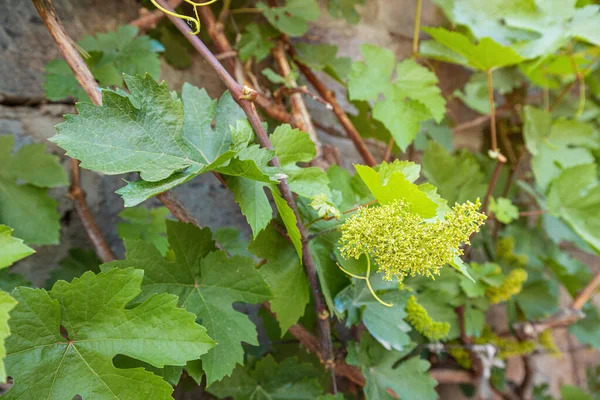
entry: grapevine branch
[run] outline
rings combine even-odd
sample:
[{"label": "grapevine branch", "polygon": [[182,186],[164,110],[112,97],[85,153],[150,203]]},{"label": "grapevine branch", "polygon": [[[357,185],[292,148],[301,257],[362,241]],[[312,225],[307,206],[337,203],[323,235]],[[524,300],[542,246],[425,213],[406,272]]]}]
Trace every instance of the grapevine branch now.
[{"label": "grapevine branch", "polygon": [[[316,265],[309,248],[308,233],[301,219],[292,193],[286,179],[281,179],[279,188],[283,197],[295,215],[297,227],[300,233],[302,241],[302,256],[305,269],[310,285],[315,304],[320,335],[321,360],[329,367],[334,368],[334,361],[328,310],[318,281]],[[185,22],[173,16],[167,15],[172,23],[181,31],[196,50],[200,53],[221,79],[247,116],[249,121],[253,128],[262,147],[272,150],[273,147],[252,101],[247,100],[249,94],[255,91],[247,87],[243,87],[236,82],[214,55],[197,36],[187,34],[188,28]],[[275,156],[271,162],[273,166],[280,167],[279,159]],[[157,0],[158,4],[168,9],[168,5],[162,0]]]},{"label": "grapevine branch", "polygon": [[[97,88],[96,82],[86,64],[74,47],[73,42],[66,32],[56,13],[52,0],[33,0],[34,5],[65,60],[74,73],[79,83],[84,89],[94,104],[100,105],[102,101],[101,95]],[[71,158],[71,183],[69,191],[69,196],[72,200],[77,213],[89,238],[92,243],[99,258],[104,262],[114,261],[115,257],[97,224],[87,204],[84,191],[81,186],[79,162]]]}]

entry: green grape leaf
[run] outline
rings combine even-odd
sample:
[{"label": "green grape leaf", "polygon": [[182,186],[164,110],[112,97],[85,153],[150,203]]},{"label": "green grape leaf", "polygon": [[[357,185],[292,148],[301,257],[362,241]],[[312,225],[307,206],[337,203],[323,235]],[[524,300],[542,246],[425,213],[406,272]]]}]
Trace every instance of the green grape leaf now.
[{"label": "green grape leaf", "polygon": [[[213,170],[236,176],[247,176],[269,182],[271,178],[251,158],[259,151],[246,147],[252,136],[252,130],[242,110],[235,102],[229,93],[225,93],[217,103],[204,91],[185,83],[182,92],[182,101],[173,96],[165,84],[158,85],[150,76],[125,76],[131,95],[122,95],[106,89],[103,93],[103,104],[100,108],[83,102],[78,105],[78,115],[67,116],[64,123],[57,126],[58,134],[51,139],[65,149],[69,155],[82,161],[82,167],[99,171],[108,174],[119,174],[129,172],[139,172],[143,181],[138,181],[118,191],[124,198],[128,206],[135,205],[153,195],[160,193],[189,180],[198,174]],[[211,128],[211,122],[216,118],[215,128]],[[268,158],[269,152],[264,151]]]},{"label": "green grape leaf", "polygon": [[574,334],[579,342],[584,345],[590,345],[596,349],[600,349],[600,314],[597,308],[591,303],[589,303],[584,306],[582,310],[585,314],[585,318],[569,326],[569,333]]},{"label": "green grape leaf", "polygon": [[165,366],[162,368],[158,368],[139,360],[129,357],[121,355],[118,355],[113,359],[115,368],[123,369],[142,368],[159,376],[172,385],[176,386],[180,380],[183,369],[183,366]]},{"label": "green grape leaf", "polygon": [[169,210],[165,207],[159,207],[151,209],[141,207],[124,209],[118,216],[124,221],[117,224],[117,232],[122,239],[131,241],[142,240],[153,244],[164,257],[168,249],[168,242],[166,236],[166,228],[165,221],[169,215]]},{"label": "green grape leaf", "polygon": [[508,224],[515,220],[519,219],[519,212],[518,208],[514,205],[510,199],[501,197],[496,199],[492,197],[490,203],[489,209],[495,216],[497,220],[504,224]]},{"label": "green grape leaf", "polygon": [[259,271],[270,286],[274,296],[270,301],[271,309],[275,314],[280,326],[282,335],[304,315],[306,307],[310,299],[308,281],[301,263],[293,246],[272,226],[264,230],[249,245],[250,252],[259,258],[267,260],[266,264],[260,267]]},{"label": "green grape leaf", "polygon": [[270,7],[262,2],[257,3],[257,8],[262,10],[263,14],[272,25],[283,33],[292,36],[302,36],[307,32],[309,27],[308,22],[316,20],[320,15],[320,9],[316,0],[286,0],[284,6],[276,7]]},{"label": "green grape leaf", "polygon": [[474,201],[478,198],[482,198],[485,194],[488,186],[483,182],[484,176],[480,166],[475,157],[470,152],[464,151],[460,152],[456,155],[452,155],[439,144],[434,142],[430,142],[422,158],[423,175],[437,188],[442,197],[448,200],[448,204],[452,206],[456,203],[462,203],[467,200]]},{"label": "green grape leaf", "polygon": [[311,161],[315,158],[316,154],[315,146],[308,134],[297,129],[293,129],[290,125],[285,124],[277,127],[270,137],[274,149],[282,166],[282,172],[288,176],[288,183],[292,191],[306,198],[311,198],[324,193],[330,200],[332,195],[329,186],[329,179],[327,175],[317,167],[309,167],[301,168],[296,163],[306,163]]},{"label": "green grape leaf", "polygon": [[269,81],[275,84],[279,84],[284,86],[288,88],[293,88],[293,82],[295,82],[299,76],[298,72],[294,70],[290,71],[290,73],[285,77],[277,73],[270,68],[264,68],[261,72]]},{"label": "green grape leaf", "polygon": [[105,264],[103,268],[127,268],[132,266],[143,267],[145,272],[141,295],[135,301],[140,302],[157,293],[169,292],[178,296],[180,305],[200,318],[208,333],[219,344],[200,357],[207,379],[208,385],[231,373],[236,364],[243,362],[242,341],[257,345],[256,327],[246,316],[233,309],[232,303],[239,301],[249,303],[259,303],[271,298],[271,290],[254,266],[252,259],[238,256],[228,258],[225,252],[217,251],[209,228],[201,229],[194,225],[171,221],[167,221],[167,236],[175,257],[173,261],[163,258],[158,250],[151,244],[143,241],[126,242],[126,259]]},{"label": "green grape leaf", "polygon": [[596,217],[597,211],[600,206],[600,188],[597,178],[596,164],[586,164],[565,169],[551,184],[547,199],[548,210],[555,216],[562,218],[580,236],[598,252],[600,251],[600,223]]},{"label": "green grape leaf", "polygon": [[101,269],[99,267],[102,262],[93,250],[87,250],[75,248],[68,251],[68,256],[64,258],[59,262],[59,266],[51,271],[49,277],[46,281],[45,288],[50,289],[58,280],[63,280],[68,282],[88,271],[96,273]]},{"label": "green grape leaf", "polygon": [[[101,85],[122,85],[122,74],[133,75],[138,74],[142,75],[147,73],[157,80],[160,73],[160,61],[157,53],[163,50],[163,46],[156,46],[148,35],[138,35],[138,28],[131,25],[125,25],[118,28],[116,32],[100,33],[94,37],[89,35],[82,38],[79,45],[88,52],[102,52],[102,57],[98,64],[97,69],[101,66],[106,67],[109,71],[94,75]],[[118,82],[103,78],[110,75],[119,77]]]},{"label": "green grape leaf", "polygon": [[294,45],[296,52],[296,56],[298,60],[315,70],[323,71],[342,84],[346,79],[351,70],[352,60],[348,57],[337,57],[338,46],[329,44],[310,44],[301,42]]},{"label": "green grape leaf", "polygon": [[44,152],[45,146],[41,144],[34,144],[22,147],[15,154],[11,154],[14,142],[13,135],[0,136],[0,224],[6,224],[14,229],[14,235],[31,244],[57,244],[59,240],[59,215],[57,211],[57,202],[49,196],[47,188],[62,186],[68,184],[67,176],[57,157]]},{"label": "green grape leaf", "polygon": [[246,367],[238,366],[231,376],[210,386],[206,390],[210,393],[221,398],[230,397],[236,400],[267,399],[274,400],[287,400],[292,398],[298,400],[313,400],[323,393],[318,381],[322,373],[309,364],[300,362],[294,358],[287,358],[278,364],[270,354],[256,362],[252,369]]},{"label": "green grape leaf", "polygon": [[243,34],[238,46],[240,59],[244,62],[254,57],[256,62],[259,62],[269,55],[271,50],[275,47],[275,43],[271,40],[279,34],[268,25],[252,23],[246,26],[246,32]]},{"label": "green grape leaf", "polygon": [[3,250],[0,254],[0,268],[4,268],[10,266],[15,262],[28,256],[36,251],[25,245],[21,239],[12,236],[13,231],[14,230],[5,225],[0,225],[0,248]]},{"label": "green grape leaf", "polygon": [[[350,100],[367,100],[376,101],[373,110],[373,117],[381,122],[391,133],[399,147],[404,151],[416,137],[421,123],[429,119],[433,119],[439,122],[443,119],[445,112],[445,101],[437,84],[438,80],[435,74],[413,60],[407,59],[396,65],[394,54],[389,50],[372,45],[364,45],[360,48],[366,62],[358,61],[353,63],[348,82],[348,89]],[[385,100],[379,100],[381,95],[385,96]]]},{"label": "green grape leaf", "polygon": [[328,11],[331,16],[335,18],[343,18],[349,23],[355,25],[360,22],[360,16],[356,8],[359,5],[364,5],[367,0],[328,0],[327,5]]},{"label": "green grape leaf", "polygon": [[568,385],[561,385],[560,390],[561,400],[594,400],[594,396],[587,393],[582,389],[576,386]]},{"label": "green grape leaf", "polygon": [[168,365],[180,365],[205,353],[214,346],[214,341],[207,336],[205,328],[196,324],[194,315],[176,306],[178,298],[169,294],[151,295],[135,308],[125,308],[139,293],[144,271],[132,269],[114,270],[97,275],[88,272],[70,282],[58,281],[49,293],[42,289],[18,288],[12,294],[19,303],[11,313],[10,327],[12,334],[6,341],[7,354],[6,363],[7,373],[14,378],[14,385],[3,397],[10,399],[24,398],[39,399],[71,399],[77,394],[83,398],[114,399],[170,399],[173,388],[159,377],[141,369],[117,369],[111,360],[118,354],[129,356],[157,367]]},{"label": "green grape leaf", "polygon": [[[406,316],[405,308],[408,297],[405,293],[397,292],[397,282],[382,281],[380,274],[376,274],[370,280],[371,285],[378,292],[381,299],[394,305],[390,307],[380,304],[369,290],[364,280],[352,279],[353,283],[338,294],[335,299],[336,311],[343,316],[347,315],[346,322],[347,326],[360,323],[362,321],[369,332],[380,344],[388,350],[402,350],[412,342],[408,334],[411,330],[411,326],[404,320]],[[341,259],[345,266],[349,261]]]},{"label": "green grape leaf", "polygon": [[[156,46],[154,41],[148,36],[144,35],[138,36],[138,28],[131,25],[126,25],[118,28],[117,32],[99,33],[96,38],[92,36],[86,36],[79,42],[79,46],[91,55],[84,60],[100,86],[123,86],[123,74],[135,75],[148,73],[156,79],[160,76],[160,60],[157,53],[165,49],[161,46]],[[62,60],[53,60],[46,65],[43,85],[46,97],[54,102],[72,96],[80,100],[89,101],[88,95],[81,87],[67,63]]]},{"label": "green grape leaf", "polygon": [[471,33],[478,39],[489,37],[502,44],[509,44],[514,41],[519,41],[530,38],[531,35],[524,31],[507,25],[506,20],[515,15],[532,13],[536,8],[535,0],[487,0],[484,2],[477,0],[434,0],[434,3],[440,6],[450,21],[456,24],[466,26],[470,29]]},{"label": "green grape leaf", "polygon": [[[517,64],[525,60],[524,58],[511,48],[500,44],[488,37],[482,38],[477,44],[473,44],[467,36],[457,32],[449,31],[440,27],[435,28],[422,28],[426,33],[430,34],[435,41],[464,58],[464,62],[455,62],[472,68],[485,71]],[[446,61],[452,61],[447,58]]]},{"label": "green grape leaf", "polygon": [[590,149],[598,149],[598,142],[592,125],[574,120],[560,119],[553,122],[551,114],[547,112],[530,106],[525,106],[525,115],[524,137],[528,149],[532,155],[532,167],[537,183],[543,191],[547,189],[551,181],[560,175],[561,171],[570,167],[594,162],[594,157]]},{"label": "green grape leaf", "polygon": [[340,210],[349,210],[372,200],[372,196],[369,190],[362,181],[357,173],[352,177],[347,170],[334,164],[328,168],[327,173],[330,179],[330,187],[334,193],[336,192],[340,194],[336,204]]},{"label": "green grape leaf", "polygon": [[360,366],[366,380],[366,385],[364,389],[366,397],[370,400],[376,400],[391,399],[388,390],[392,390],[398,397],[408,400],[420,400],[437,399],[438,395],[434,389],[438,383],[427,373],[430,363],[417,357],[413,357],[403,361],[398,365],[398,361],[409,354],[414,346],[407,347],[401,352],[393,350],[387,351],[369,335],[363,335],[359,346],[358,355],[361,362]]},{"label": "green grape leaf", "polygon": [[390,169],[390,173],[386,174],[381,172],[388,164],[383,162],[379,172],[374,169],[367,166],[355,165],[357,172],[378,201],[382,204],[387,204],[397,200],[402,200],[406,202],[411,211],[425,218],[435,217],[438,206],[434,201],[429,198],[427,194],[420,190],[419,186],[409,181],[400,170]]},{"label": "green grape leaf", "polygon": [[177,69],[185,69],[191,67],[192,65],[191,51],[190,50],[191,46],[183,35],[181,35],[179,31],[168,25],[160,25],[157,29],[160,42],[164,45],[165,49],[163,56],[167,63]]},{"label": "green grape leaf", "polygon": [[592,273],[586,265],[577,259],[570,257],[568,253],[562,251],[556,245],[549,254],[549,257],[544,257],[543,259],[557,279],[573,298],[575,298],[578,292],[585,287],[586,284],[592,280]]},{"label": "green grape leaf", "polygon": [[17,305],[17,301],[7,294],[6,292],[0,291],[0,382],[5,383],[7,379],[6,371],[4,363],[4,359],[6,355],[6,351],[5,342],[6,338],[10,336],[11,332],[9,327],[10,311]]},{"label": "green grape leaf", "polygon": [[576,0],[569,0],[560,3],[560,7],[552,2],[545,2],[537,1],[537,8],[531,12],[512,15],[505,22],[510,26],[533,32],[538,36],[534,39],[518,45],[518,51],[529,59],[554,53],[573,39],[578,39],[596,46],[600,45],[600,5],[590,5],[580,8],[575,8]]},{"label": "green grape leaf", "polygon": [[309,246],[310,250],[313,255],[322,292],[329,310],[336,312],[335,303],[335,296],[343,289],[347,286],[347,280],[344,273],[338,267],[333,255],[337,245],[340,235],[338,232],[332,232],[327,235],[323,235],[310,241]]}]

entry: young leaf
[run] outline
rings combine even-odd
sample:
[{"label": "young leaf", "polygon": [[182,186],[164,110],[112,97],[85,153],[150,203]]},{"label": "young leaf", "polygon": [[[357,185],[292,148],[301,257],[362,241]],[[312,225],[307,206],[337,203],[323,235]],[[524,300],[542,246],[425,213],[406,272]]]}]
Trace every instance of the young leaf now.
[{"label": "young leaf", "polygon": [[60,227],[56,201],[47,195],[47,188],[65,186],[68,182],[66,173],[59,163],[57,157],[44,152],[45,146],[40,143],[22,147],[13,156],[11,153],[14,141],[13,135],[0,136],[0,224],[5,224],[13,228],[15,236],[31,244],[58,244],[58,235]]},{"label": "young leaf", "polygon": [[302,239],[297,223],[296,216],[293,211],[277,190],[272,190],[271,192],[280,216],[285,226],[288,235],[296,251],[301,263],[303,259]]},{"label": "young leaf", "polygon": [[0,225],[0,248],[3,250],[0,254],[0,268],[4,268],[10,266],[15,262],[28,256],[36,251],[25,245],[21,239],[12,236],[13,231],[14,230],[5,225]]},{"label": "young leaf", "polygon": [[265,187],[264,183],[241,177],[226,177],[227,186],[233,194],[235,199],[252,230],[254,239],[265,229],[273,217],[273,212],[268,198],[265,192]]},{"label": "young leaf", "polygon": [[6,362],[7,372],[14,380],[14,385],[3,397],[10,399],[24,398],[39,399],[67,399],[79,394],[82,398],[115,399],[170,399],[173,388],[159,377],[141,369],[117,369],[111,360],[119,353],[159,367],[166,365],[180,365],[205,353],[215,344],[206,334],[206,329],[196,324],[194,315],[176,307],[177,297],[167,294],[150,296],[135,308],[125,308],[139,293],[143,275],[141,270],[128,269],[111,271],[95,275],[90,271],[69,283],[59,280],[49,293],[42,289],[18,288],[12,293],[18,303],[11,315],[10,325],[12,334],[6,342],[7,354]]},{"label": "young leaf", "polygon": [[6,349],[5,342],[6,338],[10,336],[11,332],[9,327],[10,311],[17,305],[17,301],[7,294],[6,292],[0,291],[0,382],[4,383],[7,382],[7,377],[4,363],[4,359],[6,355]]},{"label": "young leaf", "polygon": [[359,165],[355,165],[357,172],[378,201],[382,204],[386,204],[391,203],[397,200],[403,200],[409,206],[411,211],[418,214],[424,218],[430,218],[435,216],[438,205],[428,197],[426,193],[422,192],[417,185],[407,180],[402,171],[398,169],[389,169],[387,175],[381,171],[389,165],[397,165],[383,162],[379,172],[370,167]]},{"label": "young leaf", "polygon": [[460,33],[451,31],[439,27],[437,28],[422,28],[425,32],[431,35],[436,42],[463,57],[463,61],[445,59],[445,60],[468,66],[477,69],[485,71],[503,67],[520,63],[524,60],[516,51],[509,47],[500,44],[488,37],[481,39],[478,44],[473,44],[468,37]]},{"label": "young leaf", "polygon": [[321,372],[315,369],[311,364],[301,363],[296,358],[288,358],[278,364],[270,354],[256,363],[253,369],[238,366],[230,377],[214,384],[207,388],[208,392],[221,398],[230,397],[236,400],[263,399],[282,400],[290,399],[290,395],[297,400],[312,400],[316,398],[323,392],[318,382]]},{"label": "young leaf", "polygon": [[[395,57],[391,51],[372,45],[362,45],[361,49],[365,62],[354,62],[349,76],[348,87],[349,96],[351,100],[367,100],[376,101],[373,110],[374,118],[382,122],[392,135],[401,149],[405,150],[414,139],[419,130],[420,123],[432,118],[440,123],[445,113],[445,101],[437,84],[438,80],[435,74],[424,67],[409,59],[400,62],[395,68]],[[386,100],[378,100],[382,93]],[[395,78],[391,79],[396,69]]]},{"label": "young leaf", "polygon": [[501,197],[497,199],[492,197],[490,201],[490,205],[489,209],[495,216],[497,220],[504,224],[508,224],[515,220],[519,218],[519,212],[518,208],[514,205],[510,199],[505,198]]},{"label": "young leaf", "polygon": [[262,10],[263,14],[272,25],[283,33],[292,36],[302,36],[308,31],[308,22],[316,20],[320,14],[320,9],[316,0],[286,0],[284,6],[276,7],[270,7],[262,2],[257,3],[257,8]]},{"label": "young leaf", "polygon": [[135,301],[140,302],[157,293],[171,293],[179,296],[179,304],[200,318],[210,336],[216,340],[217,346],[200,357],[209,385],[231,373],[236,364],[243,362],[243,351],[241,341],[257,345],[256,327],[246,316],[233,309],[232,304],[239,301],[250,303],[259,303],[271,298],[271,290],[254,266],[252,259],[238,256],[228,258],[224,252],[217,251],[209,228],[201,229],[191,224],[167,221],[167,237],[175,255],[175,261],[165,260],[153,245],[142,241],[126,242],[127,251],[125,260],[108,263],[102,268],[127,268],[131,266],[143,267],[145,272],[141,296]]},{"label": "young leaf", "polygon": [[304,315],[306,307],[309,302],[309,290],[307,278],[301,263],[293,246],[273,227],[268,227],[250,243],[249,249],[255,256],[268,261],[259,270],[270,286],[274,296],[270,301],[271,309],[275,314],[280,326],[282,336],[286,333],[290,326],[294,324]]}]

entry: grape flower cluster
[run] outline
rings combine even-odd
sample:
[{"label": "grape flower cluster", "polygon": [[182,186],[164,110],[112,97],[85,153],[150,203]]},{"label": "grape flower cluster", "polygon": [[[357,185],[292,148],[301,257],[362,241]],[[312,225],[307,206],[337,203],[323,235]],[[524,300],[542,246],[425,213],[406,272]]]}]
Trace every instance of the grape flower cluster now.
[{"label": "grape flower cluster", "polygon": [[357,259],[364,254],[373,258],[378,266],[378,272],[382,272],[385,280],[391,280],[396,276],[400,281],[407,276],[423,275],[434,278],[445,264],[452,262],[455,257],[464,254],[461,245],[470,243],[469,237],[479,229],[487,217],[478,211],[480,204],[479,200],[455,205],[452,210],[445,214],[443,219],[427,220],[411,210],[404,201],[398,200],[378,207],[361,208],[339,228],[342,232],[340,253],[347,259],[352,258]]}]

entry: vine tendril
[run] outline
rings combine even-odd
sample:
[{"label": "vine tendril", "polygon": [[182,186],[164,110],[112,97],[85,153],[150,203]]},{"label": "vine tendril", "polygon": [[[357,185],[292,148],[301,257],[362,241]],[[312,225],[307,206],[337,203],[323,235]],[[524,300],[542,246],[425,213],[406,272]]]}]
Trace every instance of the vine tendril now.
[{"label": "vine tendril", "polygon": [[383,301],[380,297],[378,297],[370,282],[371,261],[369,256],[370,255],[366,254],[367,260],[367,269],[366,276],[360,276],[352,273],[343,268],[338,262],[337,266],[345,273],[350,276],[357,279],[365,280],[368,288],[371,293],[376,300],[381,304],[387,307],[391,307],[394,305],[391,303],[387,303]]},{"label": "vine tendril", "polygon": [[201,3],[197,3],[193,1],[189,0],[183,0],[194,7],[195,18],[183,14],[179,14],[175,12],[170,11],[158,4],[155,0],[151,0],[155,7],[164,13],[171,16],[181,19],[186,20],[192,27],[192,22],[195,26],[195,30],[188,33],[195,35],[199,33],[201,28],[201,24],[198,12],[198,7],[207,6],[214,3],[219,0],[211,0]]}]

